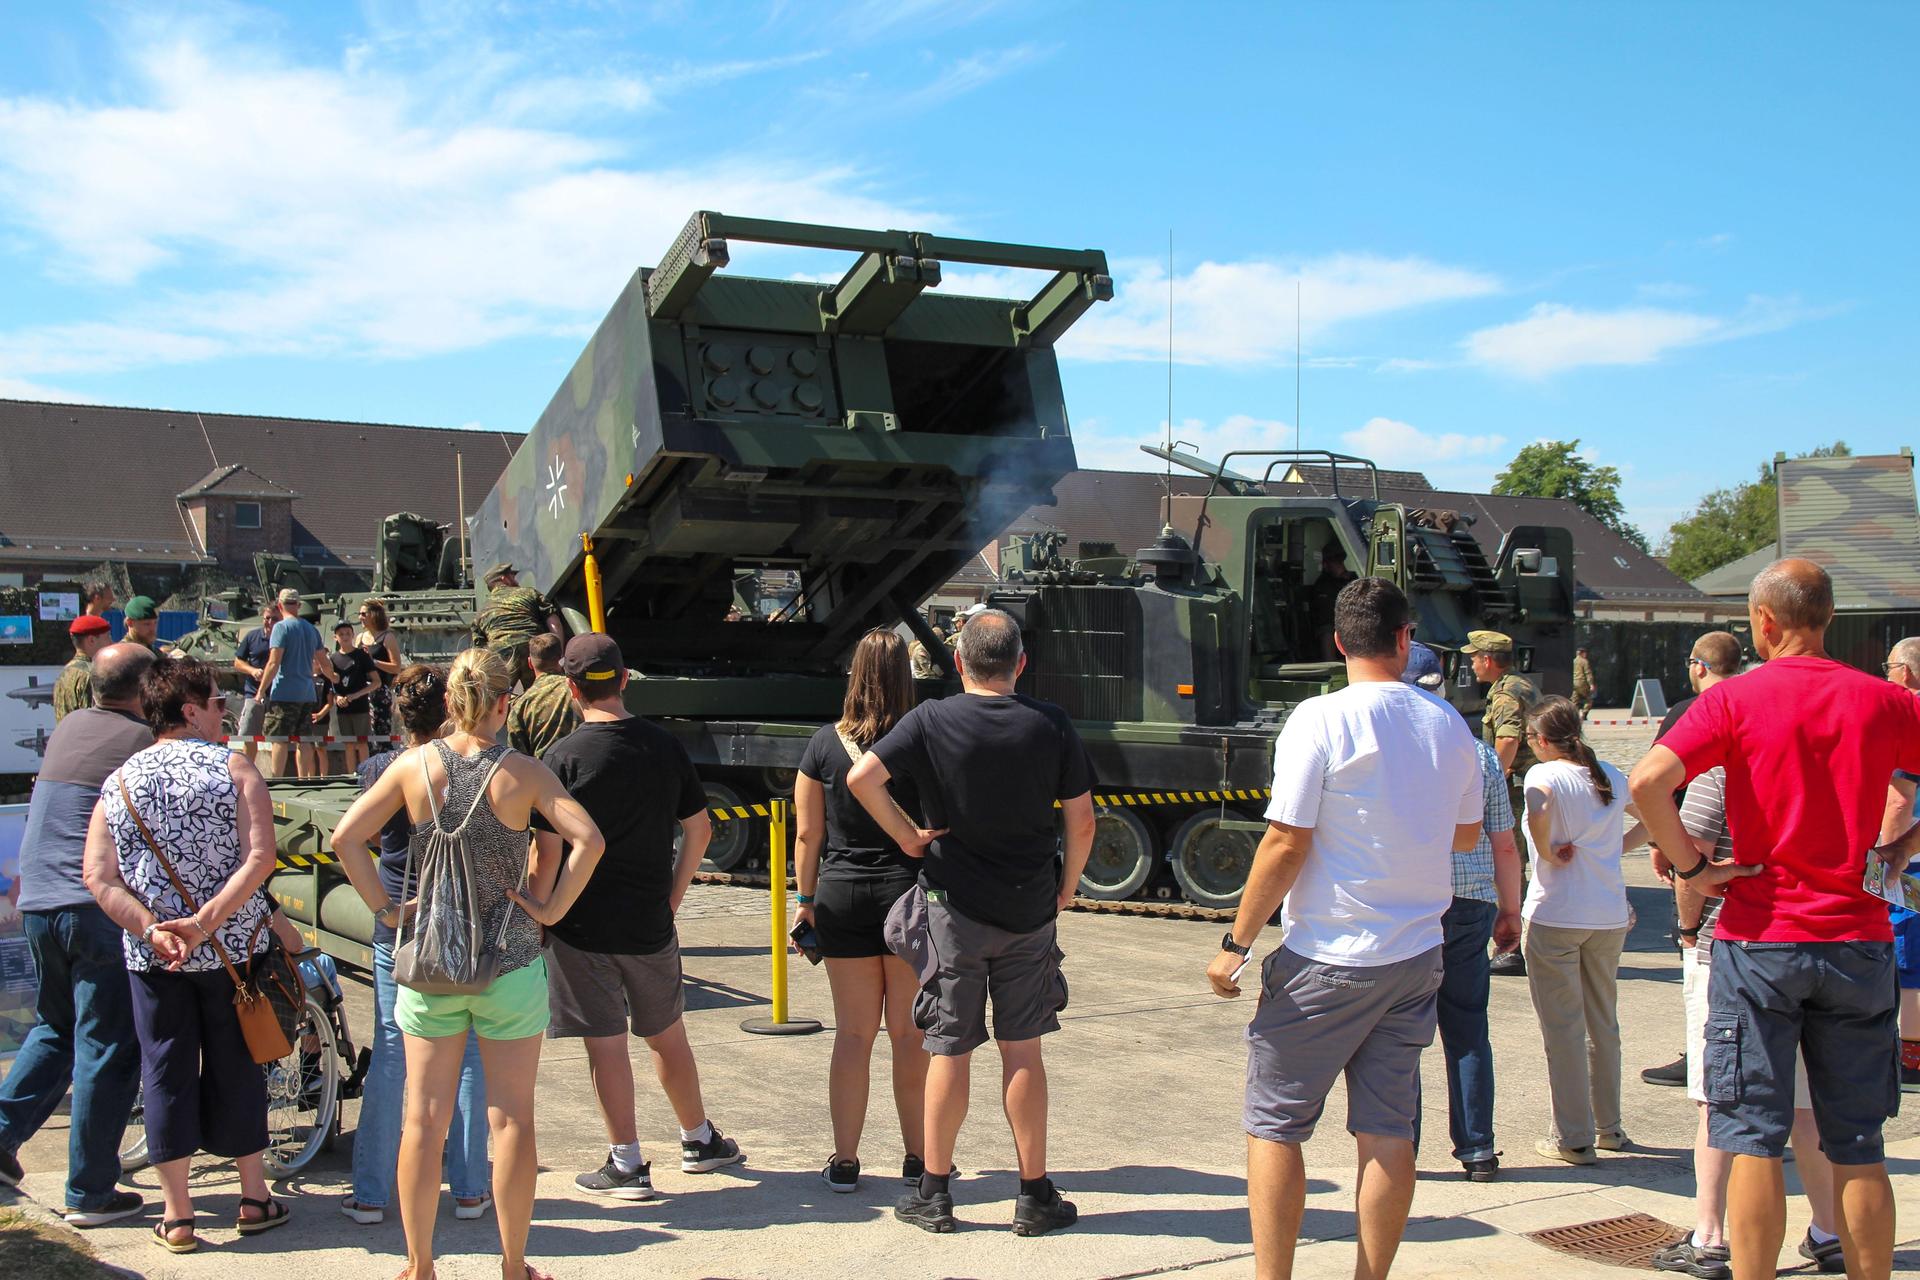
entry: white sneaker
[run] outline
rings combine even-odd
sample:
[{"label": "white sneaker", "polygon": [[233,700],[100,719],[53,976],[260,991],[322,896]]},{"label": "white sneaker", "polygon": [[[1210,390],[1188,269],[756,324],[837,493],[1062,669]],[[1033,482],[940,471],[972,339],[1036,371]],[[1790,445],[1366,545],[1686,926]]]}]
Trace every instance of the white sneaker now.
[{"label": "white sneaker", "polygon": [[352,1194],[342,1198],[339,1204],[339,1213],[360,1225],[377,1225],[384,1222],[384,1208],[363,1206],[354,1200]]},{"label": "white sneaker", "polygon": [[463,1204],[456,1197],[453,1212],[456,1220],[476,1220],[483,1217],[493,1205],[493,1198],[488,1193],[473,1205]]}]

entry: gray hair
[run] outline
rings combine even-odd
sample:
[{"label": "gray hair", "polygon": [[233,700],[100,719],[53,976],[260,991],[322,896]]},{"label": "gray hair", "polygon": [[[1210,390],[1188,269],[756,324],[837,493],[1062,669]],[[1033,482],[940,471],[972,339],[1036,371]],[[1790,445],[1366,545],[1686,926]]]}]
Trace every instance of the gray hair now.
[{"label": "gray hair", "polygon": [[1753,578],[1749,594],[1750,605],[1767,608],[1785,630],[1824,630],[1831,621],[1834,610],[1834,597],[1831,577],[1818,565],[1805,559],[1789,558],[1774,562]]},{"label": "gray hair", "polygon": [[1013,617],[1004,610],[991,608],[971,616],[960,632],[958,648],[966,673],[979,682],[994,682],[1013,678],[1023,651],[1019,626]]},{"label": "gray hair", "polygon": [[297,589],[289,587],[280,590],[277,597],[279,603],[283,609],[290,609],[297,610],[300,603],[300,594]]},{"label": "gray hair", "polygon": [[1915,677],[1920,677],[1920,636],[1905,637],[1894,645],[1889,654],[1888,662],[1905,664]]},{"label": "gray hair", "polygon": [[98,651],[92,660],[89,682],[95,704],[124,703],[137,700],[143,675],[156,660],[155,654],[146,646],[133,641],[110,644]]}]

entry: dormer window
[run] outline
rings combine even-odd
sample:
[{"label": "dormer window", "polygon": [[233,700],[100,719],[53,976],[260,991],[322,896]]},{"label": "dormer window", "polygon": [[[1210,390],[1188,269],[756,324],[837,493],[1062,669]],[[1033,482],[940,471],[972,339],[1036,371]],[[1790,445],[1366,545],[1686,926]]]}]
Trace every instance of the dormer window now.
[{"label": "dormer window", "polygon": [[260,529],[262,525],[262,505],[256,501],[241,501],[234,504],[233,527],[237,529]]}]

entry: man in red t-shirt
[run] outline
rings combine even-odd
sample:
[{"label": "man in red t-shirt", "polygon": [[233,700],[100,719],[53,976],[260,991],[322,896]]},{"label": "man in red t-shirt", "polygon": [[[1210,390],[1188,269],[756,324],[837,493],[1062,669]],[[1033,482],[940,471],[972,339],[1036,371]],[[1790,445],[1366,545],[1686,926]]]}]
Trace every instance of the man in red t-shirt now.
[{"label": "man in red t-shirt", "polygon": [[[1713,766],[1724,766],[1727,822],[1733,834],[1732,862],[1675,858],[1676,874],[1696,892],[1724,895],[1713,952],[1705,1056],[1710,1145],[1736,1155],[1728,1195],[1729,1240],[1736,1280],[1773,1277],[1786,1228],[1781,1157],[1793,1121],[1795,1048],[1802,1048],[1821,1143],[1833,1164],[1843,1252],[1853,1275],[1880,1279],[1890,1275],[1894,1214],[1882,1143],[1882,1123],[1898,1109],[1894,959],[1886,906],[1862,888],[1865,856],[1877,843],[1888,778],[1896,768],[1920,772],[1920,700],[1826,656],[1823,637],[1834,611],[1831,579],[1810,560],[1779,560],[1755,578],[1749,596],[1752,643],[1764,666],[1707,690],[1633,771],[1630,788],[1652,841],[1664,849],[1690,849],[1672,797],[1675,788]],[[1899,869],[1920,845],[1918,828],[1878,853]]]}]

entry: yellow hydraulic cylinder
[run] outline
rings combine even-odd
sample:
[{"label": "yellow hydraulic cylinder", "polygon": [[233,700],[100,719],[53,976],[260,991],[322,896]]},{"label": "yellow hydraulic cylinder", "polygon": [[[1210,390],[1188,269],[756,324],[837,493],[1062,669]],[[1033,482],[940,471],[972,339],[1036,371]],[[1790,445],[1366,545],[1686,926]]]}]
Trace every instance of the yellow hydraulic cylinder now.
[{"label": "yellow hydraulic cylinder", "polygon": [[590,620],[594,632],[604,634],[606,626],[602,585],[598,564],[594,555],[590,535],[583,533],[581,537],[584,555],[583,571],[586,583]]}]

